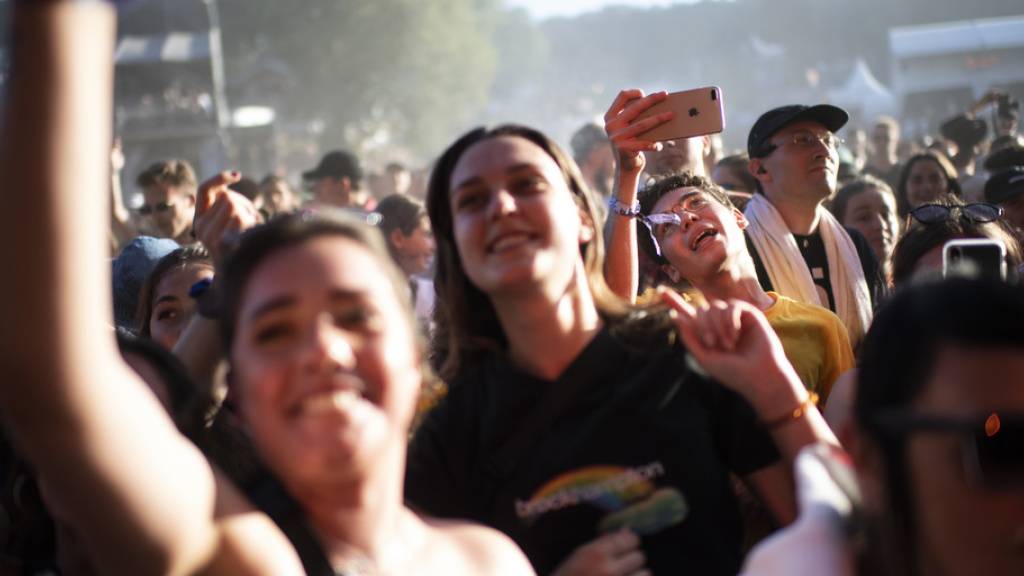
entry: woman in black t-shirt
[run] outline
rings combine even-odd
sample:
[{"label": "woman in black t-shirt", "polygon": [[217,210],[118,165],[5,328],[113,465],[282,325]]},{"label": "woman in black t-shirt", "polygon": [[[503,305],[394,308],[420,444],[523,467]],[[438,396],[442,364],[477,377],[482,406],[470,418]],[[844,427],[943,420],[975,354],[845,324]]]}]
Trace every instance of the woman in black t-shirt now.
[{"label": "woman in black t-shirt", "polygon": [[[698,311],[669,294],[666,301],[677,313],[674,327],[665,316],[637,314],[611,295],[601,276],[603,253],[593,201],[573,163],[544,134],[521,126],[474,130],[456,141],[438,160],[430,181],[428,208],[437,243],[437,340],[442,373],[452,386],[448,398],[427,419],[410,448],[406,494],[412,504],[434,515],[471,518],[505,531],[522,546],[540,573],[670,573],[731,574],[739,568],[739,527],[726,473],[731,470],[745,477],[784,522],[793,516],[793,494],[786,463],[776,463],[772,439],[788,461],[802,445],[830,435],[761,315],[742,303],[723,303]],[[695,359],[736,391],[696,375],[669,327],[676,328]],[[772,438],[758,425],[750,404],[771,425]]]}]

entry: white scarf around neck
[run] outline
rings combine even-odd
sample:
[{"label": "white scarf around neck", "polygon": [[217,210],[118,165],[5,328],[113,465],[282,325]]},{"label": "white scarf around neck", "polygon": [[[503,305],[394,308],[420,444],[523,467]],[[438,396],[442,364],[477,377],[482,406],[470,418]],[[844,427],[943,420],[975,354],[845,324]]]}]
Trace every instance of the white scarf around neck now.
[{"label": "white scarf around neck", "polygon": [[[757,192],[747,204],[745,215],[749,222],[747,232],[764,264],[775,291],[794,299],[828,308],[828,301],[822,302],[814,281],[793,236],[778,210],[761,194]],[[852,345],[856,347],[865,333],[872,319],[872,307],[867,284],[856,248],[846,231],[830,212],[819,204],[817,211],[819,222],[818,226],[825,248],[836,313],[847,327]]]}]

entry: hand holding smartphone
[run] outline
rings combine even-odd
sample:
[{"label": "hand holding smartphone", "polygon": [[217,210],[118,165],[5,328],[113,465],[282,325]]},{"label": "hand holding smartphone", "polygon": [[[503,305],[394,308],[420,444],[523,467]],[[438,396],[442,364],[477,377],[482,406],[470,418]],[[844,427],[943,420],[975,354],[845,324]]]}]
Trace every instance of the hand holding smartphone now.
[{"label": "hand holding smartphone", "polygon": [[724,110],[721,89],[716,85],[679,92],[669,93],[664,101],[655,104],[637,116],[639,120],[667,112],[673,112],[674,118],[639,135],[642,139],[652,141],[662,141],[693,137],[722,132],[725,126]]}]

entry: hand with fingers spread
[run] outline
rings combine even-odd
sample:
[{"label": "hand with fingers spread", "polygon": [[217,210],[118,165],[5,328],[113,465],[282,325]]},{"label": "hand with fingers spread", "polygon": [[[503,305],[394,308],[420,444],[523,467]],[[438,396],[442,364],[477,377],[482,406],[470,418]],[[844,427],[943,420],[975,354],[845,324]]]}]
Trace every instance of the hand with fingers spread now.
[{"label": "hand with fingers spread", "polygon": [[687,349],[702,367],[716,379],[746,398],[760,415],[772,415],[784,411],[793,405],[796,398],[807,396],[799,379],[787,358],[781,343],[765,317],[755,306],[739,300],[718,301],[699,307],[692,306],[673,291],[662,291],[662,300],[674,311],[677,328]]},{"label": "hand with fingers spread", "polygon": [[252,202],[241,194],[229,189],[230,185],[240,180],[241,176],[238,172],[222,172],[202,183],[198,189],[193,227],[194,235],[209,251],[215,262],[219,262],[224,250],[225,243],[245,230],[251,228],[262,221],[262,217]]},{"label": "hand with fingers spread", "polygon": [[624,174],[639,174],[643,170],[645,163],[643,152],[661,150],[661,143],[642,139],[641,134],[672,119],[674,113],[666,112],[638,120],[638,116],[654,105],[665,100],[667,93],[663,91],[653,93],[645,96],[642,90],[630,89],[620,92],[604,116],[606,132],[615,150],[620,172]]},{"label": "hand with fingers spread", "polygon": [[597,538],[577,548],[554,572],[552,576],[650,576],[650,572],[645,569],[646,559],[640,547],[641,541],[638,535],[628,531],[618,531]]}]

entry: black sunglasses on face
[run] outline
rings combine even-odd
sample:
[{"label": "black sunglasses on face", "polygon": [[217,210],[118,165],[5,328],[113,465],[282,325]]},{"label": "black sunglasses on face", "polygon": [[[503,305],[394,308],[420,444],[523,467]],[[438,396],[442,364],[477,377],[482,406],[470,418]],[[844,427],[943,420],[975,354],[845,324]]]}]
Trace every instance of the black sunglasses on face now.
[{"label": "black sunglasses on face", "polygon": [[146,216],[154,212],[162,213],[170,210],[175,206],[175,202],[161,202],[154,205],[143,205],[138,208],[137,211],[140,215]]},{"label": "black sunglasses on face", "polygon": [[987,415],[971,417],[944,416],[940,415],[897,410],[879,412],[874,420],[885,433],[902,436],[914,433],[955,433],[960,439],[962,464],[969,480],[976,485],[987,489],[1018,488],[1024,486],[1024,413],[1011,414],[994,412]]},{"label": "black sunglasses on face", "polygon": [[988,223],[997,220],[1003,213],[1003,209],[997,205],[981,202],[968,204],[962,206],[956,205],[951,206],[940,204],[924,204],[911,210],[910,214],[914,219],[923,224],[932,224],[944,222],[953,219],[955,212],[959,212],[961,217],[973,223]]}]

